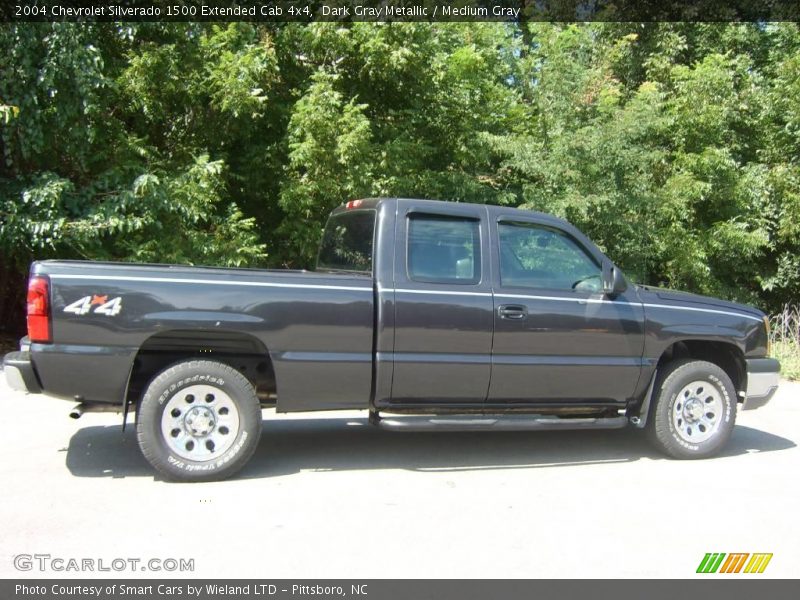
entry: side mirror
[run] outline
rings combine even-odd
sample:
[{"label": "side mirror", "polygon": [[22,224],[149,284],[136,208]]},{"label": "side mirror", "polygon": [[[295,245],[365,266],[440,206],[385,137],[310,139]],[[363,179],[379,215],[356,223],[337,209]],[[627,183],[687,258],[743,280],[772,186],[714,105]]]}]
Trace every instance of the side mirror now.
[{"label": "side mirror", "polygon": [[624,292],[627,288],[627,281],[619,268],[609,261],[603,261],[602,280],[604,294],[612,298]]}]

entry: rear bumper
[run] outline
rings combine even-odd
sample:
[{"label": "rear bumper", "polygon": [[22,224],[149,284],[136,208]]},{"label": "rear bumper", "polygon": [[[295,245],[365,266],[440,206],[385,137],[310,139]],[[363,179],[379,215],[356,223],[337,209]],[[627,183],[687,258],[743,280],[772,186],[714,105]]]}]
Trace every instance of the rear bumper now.
[{"label": "rear bumper", "polygon": [[4,371],[7,383],[14,390],[35,393],[41,393],[42,389],[37,377],[28,351],[19,351],[6,354],[3,360]]},{"label": "rear bumper", "polygon": [[779,382],[780,368],[780,364],[776,359],[768,358],[762,358],[758,359],[747,359],[747,385],[746,396],[743,408],[747,410],[758,408],[768,403],[777,390]]}]

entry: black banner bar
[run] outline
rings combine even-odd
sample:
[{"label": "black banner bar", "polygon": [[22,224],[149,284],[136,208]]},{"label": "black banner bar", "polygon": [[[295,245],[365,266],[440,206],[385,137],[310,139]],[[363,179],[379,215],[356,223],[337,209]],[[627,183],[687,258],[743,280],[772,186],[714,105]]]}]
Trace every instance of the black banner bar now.
[{"label": "black banner bar", "polygon": [[751,600],[754,596],[771,600],[796,599],[800,589],[797,581],[739,577],[713,580],[714,575],[696,580],[421,580],[195,580],[0,580],[0,597],[4,600],[116,600],[120,599],[153,600],[179,599],[206,600],[224,600],[250,598],[254,600],[283,600],[303,598],[318,600],[450,600],[483,600],[487,598],[514,600],[584,598],[618,600],[646,598],[650,600],[699,599]]},{"label": "black banner bar", "polygon": [[800,0],[494,0],[441,1],[437,0],[184,0],[9,0],[0,7],[0,21],[9,22],[92,21],[234,21],[289,22],[293,21],[394,22],[408,21],[453,22],[529,21],[558,22],[592,21],[641,22],[683,21],[688,22],[773,21],[800,21]]}]

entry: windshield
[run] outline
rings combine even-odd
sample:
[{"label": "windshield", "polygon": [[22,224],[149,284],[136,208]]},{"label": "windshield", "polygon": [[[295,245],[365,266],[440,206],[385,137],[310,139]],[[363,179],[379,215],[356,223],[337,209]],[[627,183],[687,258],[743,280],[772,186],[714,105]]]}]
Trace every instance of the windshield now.
[{"label": "windshield", "polygon": [[376,214],[376,210],[360,210],[351,212],[343,212],[330,217],[326,225],[321,244],[317,264],[317,270],[335,270],[371,273],[372,269],[373,242]]}]

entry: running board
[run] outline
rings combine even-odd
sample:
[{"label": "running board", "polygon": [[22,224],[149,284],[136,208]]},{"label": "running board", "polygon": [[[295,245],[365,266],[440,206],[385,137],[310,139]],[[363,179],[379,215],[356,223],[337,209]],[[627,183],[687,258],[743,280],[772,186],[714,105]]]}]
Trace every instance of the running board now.
[{"label": "running board", "polygon": [[508,415],[446,417],[447,416],[416,416],[383,418],[378,415],[373,415],[372,424],[382,429],[413,432],[422,431],[517,431],[540,430],[612,429],[622,428],[627,425],[628,419],[623,416],[604,418],[560,418],[556,417],[546,418],[530,416]]}]

